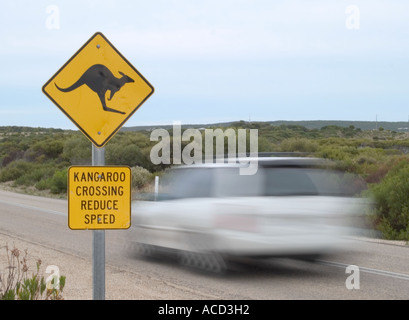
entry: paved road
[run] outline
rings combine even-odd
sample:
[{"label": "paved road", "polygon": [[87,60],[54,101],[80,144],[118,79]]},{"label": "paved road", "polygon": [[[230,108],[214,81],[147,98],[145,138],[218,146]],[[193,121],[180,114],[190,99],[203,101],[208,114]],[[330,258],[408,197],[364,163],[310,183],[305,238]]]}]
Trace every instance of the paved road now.
[{"label": "paved road", "polygon": [[[149,260],[130,256],[127,252],[126,234],[130,230],[106,230],[106,264],[107,272],[106,281],[110,284],[110,277],[114,277],[116,283],[120,288],[113,285],[107,288],[107,298],[120,299],[247,299],[265,300],[276,299],[311,299],[315,300],[330,299],[409,299],[409,246],[398,243],[377,241],[363,238],[351,239],[347,252],[327,257],[317,263],[304,262],[286,259],[273,259],[259,263],[248,262],[236,270],[226,275],[211,275],[184,268],[171,259]],[[86,288],[71,291],[69,298],[76,299],[91,299],[92,295],[84,295],[84,291],[92,290],[89,278],[92,262],[92,231],[69,230],[67,220],[67,201],[0,191],[0,240],[11,239],[38,249],[35,250],[54,257],[64,255],[68,259],[55,262],[65,270],[73,270],[82,274],[87,273]],[[67,275],[67,282],[80,281],[79,275],[73,275],[70,279]],[[356,265],[360,270],[352,269],[350,273],[346,273],[346,268],[350,265]],[[348,289],[346,284],[355,285],[355,288]],[[349,281],[352,274],[355,282]],[[359,274],[359,288],[356,288]]]}]

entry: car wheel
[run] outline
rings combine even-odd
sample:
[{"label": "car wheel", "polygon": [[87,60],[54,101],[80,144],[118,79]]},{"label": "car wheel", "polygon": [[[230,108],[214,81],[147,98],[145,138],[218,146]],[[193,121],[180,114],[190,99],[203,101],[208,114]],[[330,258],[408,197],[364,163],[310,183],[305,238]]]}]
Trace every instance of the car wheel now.
[{"label": "car wheel", "polygon": [[133,231],[130,236],[130,246],[129,250],[133,255],[145,257],[150,258],[154,257],[157,253],[158,249],[153,245],[149,244],[149,239],[143,230],[130,230]]},{"label": "car wheel", "polygon": [[193,233],[186,236],[186,243],[188,243],[190,247],[190,250],[184,250],[180,251],[178,255],[180,263],[185,266],[208,272],[217,273],[224,273],[228,269],[224,257],[220,254],[213,251],[211,246],[212,242],[209,238],[210,237],[203,234],[197,233]]},{"label": "car wheel", "polygon": [[138,254],[145,257],[152,258],[156,256],[157,252],[157,250],[155,246],[149,244],[143,243],[137,243],[136,246],[136,250]]},{"label": "car wheel", "polygon": [[185,266],[208,272],[217,273],[224,273],[227,269],[226,263],[222,256],[216,253],[202,252],[184,251],[179,252],[179,260],[182,265]]}]

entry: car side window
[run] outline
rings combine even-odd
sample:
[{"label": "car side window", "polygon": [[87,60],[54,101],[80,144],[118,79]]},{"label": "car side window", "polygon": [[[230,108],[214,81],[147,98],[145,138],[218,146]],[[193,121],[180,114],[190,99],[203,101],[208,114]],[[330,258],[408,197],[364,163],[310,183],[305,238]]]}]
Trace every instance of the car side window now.
[{"label": "car side window", "polygon": [[302,168],[287,168],[274,167],[265,169],[266,187],[266,195],[269,196],[300,195],[315,195],[319,193],[315,185],[309,176],[308,171]]},{"label": "car side window", "polygon": [[266,195],[272,196],[295,195],[326,195],[339,196],[346,195],[347,183],[349,180],[345,179],[339,172],[317,168],[303,167],[272,167],[270,168],[266,168]]},{"label": "car side window", "polygon": [[260,174],[257,173],[253,175],[241,175],[238,167],[228,167],[224,168],[218,168],[214,170],[215,187],[214,194],[217,197],[236,197],[259,196],[262,194],[262,186],[260,178]]},{"label": "car side window", "polygon": [[166,198],[170,199],[206,197],[210,197],[212,193],[212,170],[205,168],[187,168],[183,169],[179,169],[173,170],[173,172],[166,177],[164,183],[164,188],[160,191],[166,194]]}]

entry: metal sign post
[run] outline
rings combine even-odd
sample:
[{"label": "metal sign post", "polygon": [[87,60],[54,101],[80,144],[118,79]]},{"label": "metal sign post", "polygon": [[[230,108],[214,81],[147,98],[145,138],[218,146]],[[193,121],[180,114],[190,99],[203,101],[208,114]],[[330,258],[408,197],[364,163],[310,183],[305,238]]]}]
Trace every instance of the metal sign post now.
[{"label": "metal sign post", "polygon": [[[105,300],[105,230],[93,230],[93,300]],[[97,148],[93,143],[92,146],[92,166],[105,166],[105,147],[101,148]]]}]

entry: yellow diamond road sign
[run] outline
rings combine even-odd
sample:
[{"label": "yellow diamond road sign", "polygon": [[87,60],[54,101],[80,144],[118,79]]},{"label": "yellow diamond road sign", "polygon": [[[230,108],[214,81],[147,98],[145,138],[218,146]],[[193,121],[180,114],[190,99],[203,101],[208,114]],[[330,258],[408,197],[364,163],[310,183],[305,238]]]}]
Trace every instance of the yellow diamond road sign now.
[{"label": "yellow diamond road sign", "polygon": [[91,141],[96,147],[103,147],[133,114],[154,92],[154,88],[122,55],[108,40],[102,33],[97,32],[72,56],[42,88],[43,92],[58,106]]},{"label": "yellow diamond road sign", "polygon": [[129,167],[123,166],[73,166],[68,169],[68,224],[70,228],[75,230],[82,229],[129,229],[131,222],[131,171]]}]

